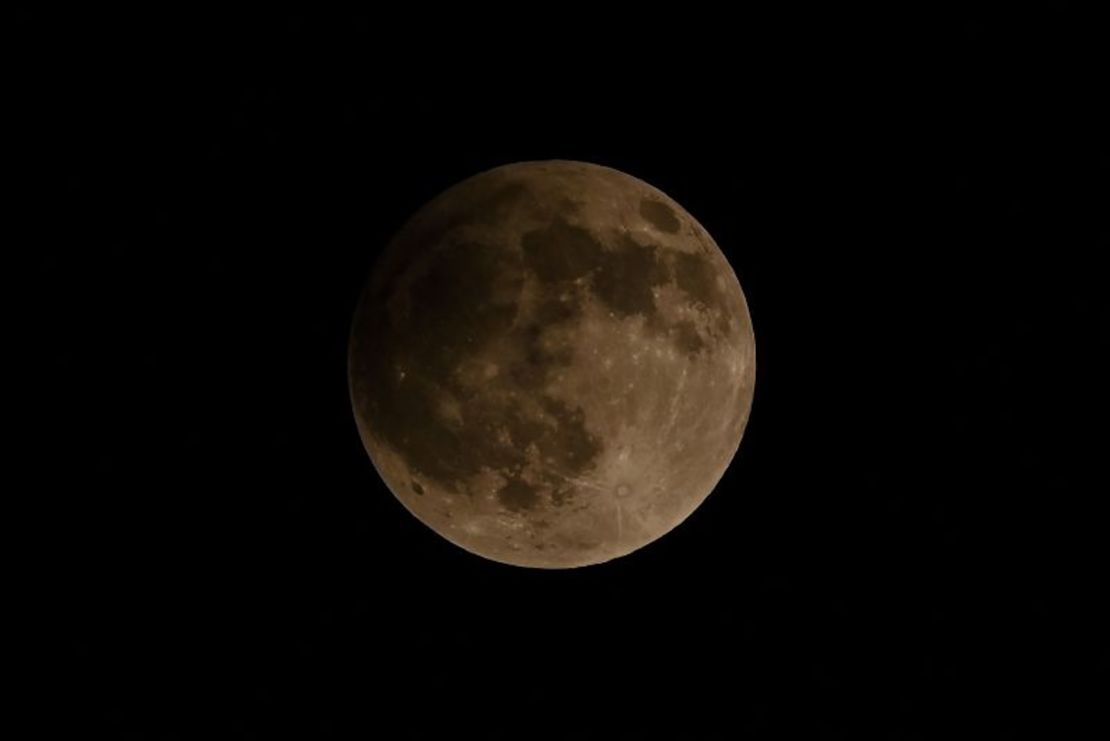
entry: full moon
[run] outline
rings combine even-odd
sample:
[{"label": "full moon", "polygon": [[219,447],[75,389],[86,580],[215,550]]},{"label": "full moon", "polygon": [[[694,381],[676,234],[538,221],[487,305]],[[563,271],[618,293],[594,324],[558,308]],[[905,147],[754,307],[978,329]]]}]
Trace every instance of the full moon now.
[{"label": "full moon", "polygon": [[755,372],[754,336],[746,302],[736,275],[712,238],[691,215],[661,191],[634,177],[606,167],[571,160],[515,163],[486,171],[453,186],[418,211],[393,238],[369,278],[355,312],[349,346],[349,386],[361,440],[380,476],[408,511],[448,541],[487,559],[526,567],[571,569],[628,555],[680,525],[713,491],[737,450],[752,406]]}]

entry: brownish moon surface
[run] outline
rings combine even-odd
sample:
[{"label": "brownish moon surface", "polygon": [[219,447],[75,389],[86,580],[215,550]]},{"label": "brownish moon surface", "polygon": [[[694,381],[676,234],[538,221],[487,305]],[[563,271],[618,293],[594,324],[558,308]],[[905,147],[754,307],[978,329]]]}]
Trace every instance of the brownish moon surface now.
[{"label": "brownish moon surface", "polygon": [[418,211],[391,241],[371,275],[355,314],[349,348],[349,388],[361,439],[382,479],[410,512],[450,542],[491,560],[528,567],[566,568],[598,563],[628,554],[667,533],[695,510],[715,487],[738,448],[751,408],[755,371],[754,336],[745,299],[736,276],[715,242],[691,215],[658,189],[620,171],[582,162],[544,161],[510,164],[476,175],[450,188]]}]

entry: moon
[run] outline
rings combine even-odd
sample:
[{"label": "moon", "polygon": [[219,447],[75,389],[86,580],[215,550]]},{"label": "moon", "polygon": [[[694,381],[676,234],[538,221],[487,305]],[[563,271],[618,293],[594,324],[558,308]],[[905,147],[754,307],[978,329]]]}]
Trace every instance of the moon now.
[{"label": "moon", "polygon": [[633,552],[681,524],[712,492],[737,451],[752,405],[755,371],[754,333],[741,284],[717,244],[695,219],[667,195],[639,179],[607,167],[572,160],[506,164],[458,183],[421,208],[396,234],[371,273],[355,311],[349,346],[349,389],[360,438],[381,478],[408,511],[448,541],[486,559],[532,568],[571,568],[604,562]]}]

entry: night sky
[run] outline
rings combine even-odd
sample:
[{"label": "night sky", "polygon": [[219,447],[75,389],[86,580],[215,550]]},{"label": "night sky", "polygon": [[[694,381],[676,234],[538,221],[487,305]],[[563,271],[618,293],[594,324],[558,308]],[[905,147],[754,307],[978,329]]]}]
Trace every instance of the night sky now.
[{"label": "night sky", "polygon": [[[1107,138],[1094,115],[1100,92],[1083,82],[1097,55],[1080,19],[1058,14],[867,25],[850,18],[780,18],[764,23],[659,18],[653,30],[521,18],[524,31],[456,32],[460,19],[438,17],[434,35],[374,16],[120,21],[113,36],[88,34],[89,52],[51,57],[50,176],[60,193],[48,229],[63,234],[33,255],[37,299],[27,314],[47,391],[34,436],[44,442],[41,497],[49,512],[49,574],[56,719],[115,738],[245,738],[516,739],[947,738],[962,728],[993,739],[1036,725],[1055,730],[1105,701],[1106,644],[1090,638],[1104,584],[1105,353],[1110,332],[1105,271],[1094,268],[1107,246]],[[698,218],[728,257],[748,299],[758,347],[755,404],[740,450],[714,494],[677,530],[632,555],[597,567],[549,573],[499,565],[458,550],[409,515],[381,483],[358,439],[347,393],[346,352],[352,310],[377,254],[412,211],[458,180],[502,163],[551,158],[587,160],[626,171],[662,189]]]}]

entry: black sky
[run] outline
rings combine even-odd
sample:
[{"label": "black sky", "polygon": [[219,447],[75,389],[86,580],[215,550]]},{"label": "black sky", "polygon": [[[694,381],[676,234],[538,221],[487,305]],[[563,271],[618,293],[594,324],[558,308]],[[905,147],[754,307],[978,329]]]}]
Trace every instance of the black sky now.
[{"label": "black sky", "polygon": [[[434,36],[377,16],[119,21],[111,35],[65,24],[90,50],[50,58],[49,174],[61,194],[33,274],[39,298],[28,313],[47,389],[40,425],[52,546],[45,562],[57,601],[50,642],[60,653],[56,717],[114,737],[600,739],[935,738],[969,727],[985,738],[1073,721],[1095,705],[1106,676],[1105,644],[1091,640],[1103,571],[1105,421],[1106,273],[1095,268],[1107,246],[1107,140],[1094,114],[1101,91],[1085,82],[1098,56],[1081,20],[1065,8],[1047,15],[937,19],[781,18],[763,22],[681,19],[644,29],[521,19],[519,32],[455,30],[461,19],[437,17]],[[747,295],[758,344],[755,405],[740,451],[717,490],[681,528],[629,558],[579,571],[541,573],[486,562],[449,545],[406,513],[379,481],[355,433],[346,387],[346,339],[357,294],[381,246],[418,206],[459,179],[505,162],[550,158],[584,159],[618,168],[660,187],[697,217],[726,253]]]}]

